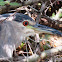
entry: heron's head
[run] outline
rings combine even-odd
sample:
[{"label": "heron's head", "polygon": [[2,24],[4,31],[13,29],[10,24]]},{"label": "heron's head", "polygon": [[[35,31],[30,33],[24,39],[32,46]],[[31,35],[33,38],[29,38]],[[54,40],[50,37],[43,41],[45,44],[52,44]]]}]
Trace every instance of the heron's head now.
[{"label": "heron's head", "polygon": [[[37,23],[30,17],[26,15],[20,13],[16,13],[14,16],[10,16],[12,17],[8,19],[9,21],[9,19],[12,20],[16,21],[20,23],[21,23],[21,25],[26,29],[23,29],[27,32],[26,34],[27,36],[29,32],[30,33],[33,34],[31,32],[39,33],[40,34],[45,33],[49,34],[53,34],[62,36],[62,33],[57,30],[54,29],[43,25],[41,25]],[[4,14],[1,16],[6,17],[7,17],[11,15],[13,13],[8,13],[10,14]],[[11,19],[11,18],[12,18],[13,19]]]}]

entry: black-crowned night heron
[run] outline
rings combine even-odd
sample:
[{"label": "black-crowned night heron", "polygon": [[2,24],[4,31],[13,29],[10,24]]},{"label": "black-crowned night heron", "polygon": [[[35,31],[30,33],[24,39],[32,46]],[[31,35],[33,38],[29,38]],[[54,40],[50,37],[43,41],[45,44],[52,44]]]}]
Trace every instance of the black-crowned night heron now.
[{"label": "black-crowned night heron", "polygon": [[[13,53],[13,49],[14,50],[19,46],[21,42],[25,40],[26,37],[30,36],[34,36],[36,32],[37,33],[42,33],[55,34],[62,36],[62,33],[56,30],[46,26],[38,24],[37,23],[33,21],[33,19],[26,15],[20,13],[16,13],[15,15],[10,17],[2,23],[0,23],[0,58],[11,58]],[[2,20],[11,15],[13,13],[10,13],[6,14],[0,15],[0,20]],[[17,22],[16,23],[16,21],[17,21]]]}]

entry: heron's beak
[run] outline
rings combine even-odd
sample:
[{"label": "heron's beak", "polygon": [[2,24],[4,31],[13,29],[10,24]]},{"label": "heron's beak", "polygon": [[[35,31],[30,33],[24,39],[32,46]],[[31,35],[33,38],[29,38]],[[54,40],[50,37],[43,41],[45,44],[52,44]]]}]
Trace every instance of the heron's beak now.
[{"label": "heron's beak", "polygon": [[35,32],[36,33],[40,33],[38,34],[43,33],[52,34],[62,36],[62,33],[55,29],[51,28],[50,27],[38,24],[36,24],[32,26],[28,25],[27,28],[30,28],[34,30]]}]

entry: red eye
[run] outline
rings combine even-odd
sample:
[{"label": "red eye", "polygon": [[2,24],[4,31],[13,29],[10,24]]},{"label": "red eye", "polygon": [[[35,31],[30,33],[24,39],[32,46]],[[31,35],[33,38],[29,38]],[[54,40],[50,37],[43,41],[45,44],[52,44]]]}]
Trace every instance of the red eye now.
[{"label": "red eye", "polygon": [[28,24],[28,21],[24,21],[23,24],[25,26],[29,25]]}]

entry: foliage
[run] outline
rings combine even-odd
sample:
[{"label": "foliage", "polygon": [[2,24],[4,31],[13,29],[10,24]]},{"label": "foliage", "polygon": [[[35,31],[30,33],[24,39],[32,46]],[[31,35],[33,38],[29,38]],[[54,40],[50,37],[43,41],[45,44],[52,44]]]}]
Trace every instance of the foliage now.
[{"label": "foliage", "polygon": [[1,1],[0,4],[2,6],[4,6],[6,3],[7,2]]},{"label": "foliage", "polygon": [[55,16],[55,12],[54,14],[53,12],[51,18]]},{"label": "foliage", "polygon": [[0,0],[0,2],[2,1],[4,0]]},{"label": "foliage", "polygon": [[13,2],[8,4],[15,6],[19,5],[19,3]]},{"label": "foliage", "polygon": [[22,42],[20,46],[22,48],[25,44]]},{"label": "foliage", "polygon": [[18,6],[20,4],[16,2],[11,2],[11,3],[8,1],[4,2],[6,1],[1,1],[0,4],[1,6],[5,6],[3,5],[8,4],[14,6]]},{"label": "foliage", "polygon": [[61,14],[60,12],[59,17],[62,17],[62,13]]}]

